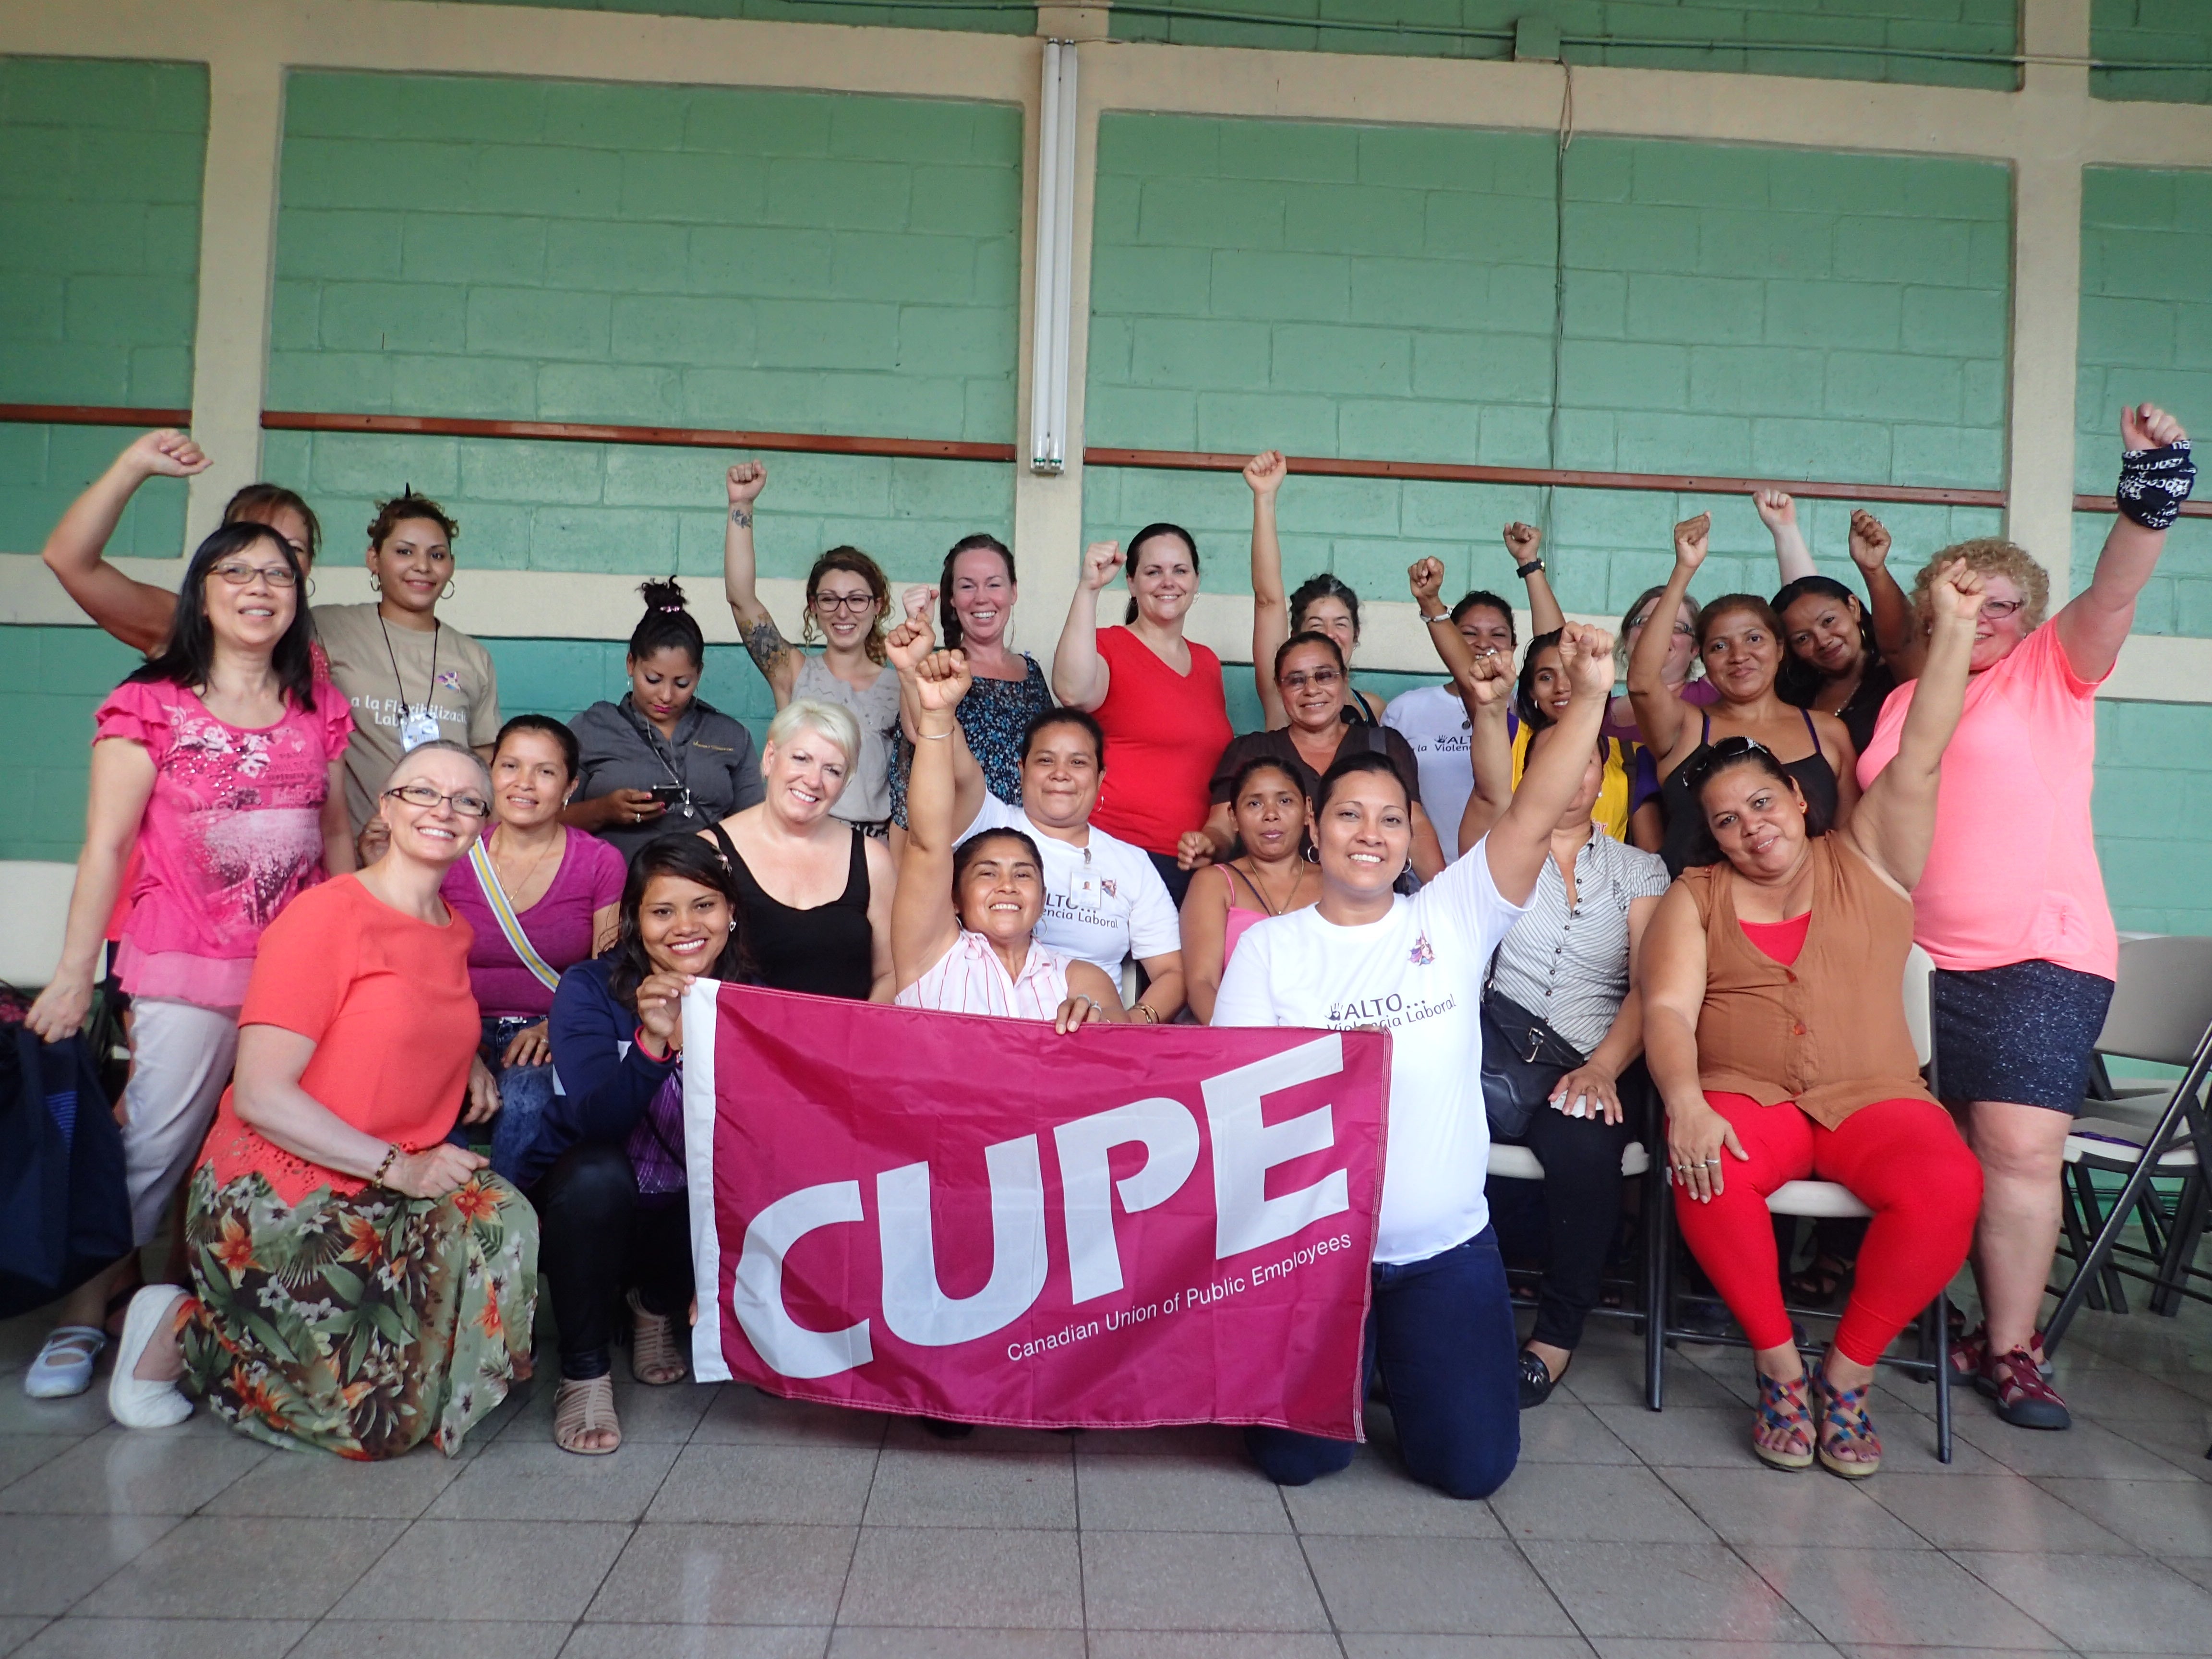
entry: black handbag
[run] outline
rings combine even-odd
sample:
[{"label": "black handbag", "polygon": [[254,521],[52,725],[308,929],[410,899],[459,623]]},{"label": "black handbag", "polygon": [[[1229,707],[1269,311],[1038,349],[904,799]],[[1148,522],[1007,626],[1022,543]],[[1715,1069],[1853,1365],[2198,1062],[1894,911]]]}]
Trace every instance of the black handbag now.
[{"label": "black handbag", "polygon": [[0,1032],[0,1318],[39,1308],[131,1251],[133,1237],[121,1135],[85,1041],[81,1036],[48,1045],[26,1028]]},{"label": "black handbag", "polygon": [[1481,1001],[1482,1060],[1480,1079],[1487,1116],[1493,1137],[1516,1139],[1524,1133],[1535,1109],[1547,1103],[1560,1078],[1584,1064],[1587,1057],[1541,1018],[1486,983]]}]

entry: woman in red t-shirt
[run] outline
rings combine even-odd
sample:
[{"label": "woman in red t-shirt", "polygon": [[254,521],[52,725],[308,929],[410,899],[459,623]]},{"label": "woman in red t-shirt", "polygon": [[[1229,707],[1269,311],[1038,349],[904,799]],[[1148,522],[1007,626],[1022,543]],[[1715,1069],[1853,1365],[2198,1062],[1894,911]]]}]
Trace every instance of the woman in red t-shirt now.
[{"label": "woman in red t-shirt", "polygon": [[444,875],[473,845],[491,813],[491,781],[477,757],[459,744],[434,739],[403,756],[376,798],[389,849],[373,866],[303,893],[264,932],[242,1007],[235,1083],[223,1096],[190,1185],[185,1226],[192,1287],[150,1286],[133,1298],[118,1347],[109,1407],[125,1427],[160,1427],[184,1420],[197,1395],[241,1432],[280,1446],[313,1445],[357,1460],[396,1456],[428,1437],[448,1455],[529,1369],[538,1237],[536,1214],[481,1156],[446,1139],[471,1093],[471,1121],[489,1116],[495,1100],[471,1085],[480,1026],[467,973],[471,928],[439,896]]},{"label": "woman in red t-shirt", "polygon": [[[1124,561],[1116,543],[1101,542],[1086,548],[1077,590],[1054,658],[1053,690],[1062,703],[1091,713],[1108,738],[1114,764],[1103,781],[1093,824],[1146,850],[1179,906],[1191,876],[1176,860],[1179,837],[1206,822],[1210,808],[1210,780],[1214,763],[1231,739],[1219,658],[1211,650],[1186,638],[1184,621],[1199,589],[1199,556],[1191,532],[1170,523],[1154,523],[1136,532]],[[1117,563],[1123,564],[1131,598],[1123,626],[1097,627],[1097,602]]]}]

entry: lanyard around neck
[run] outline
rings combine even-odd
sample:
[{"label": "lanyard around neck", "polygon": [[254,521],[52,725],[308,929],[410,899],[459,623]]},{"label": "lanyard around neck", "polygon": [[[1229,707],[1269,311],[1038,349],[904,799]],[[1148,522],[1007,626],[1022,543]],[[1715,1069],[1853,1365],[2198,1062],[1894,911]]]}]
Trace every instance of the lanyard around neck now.
[{"label": "lanyard around neck", "polygon": [[[394,674],[395,686],[400,699],[403,721],[412,717],[412,706],[406,698],[404,686],[386,622],[379,611],[378,618]],[[431,714],[436,682],[435,668],[442,625],[434,617],[433,627],[433,647],[430,659],[428,681],[423,708],[425,714]]]}]

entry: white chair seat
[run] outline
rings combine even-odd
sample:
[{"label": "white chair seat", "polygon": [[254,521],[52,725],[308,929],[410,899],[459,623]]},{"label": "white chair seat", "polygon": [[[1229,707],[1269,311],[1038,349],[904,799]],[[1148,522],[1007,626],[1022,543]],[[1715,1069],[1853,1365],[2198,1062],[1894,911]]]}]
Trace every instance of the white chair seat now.
[{"label": "white chair seat", "polygon": [[1786,1182],[1770,1195],[1766,1201],[1771,1212],[1787,1216],[1822,1218],[1858,1218],[1871,1216],[1871,1209],[1840,1184],[1814,1180],[1798,1180]]},{"label": "white chair seat", "polygon": [[[1545,1171],[1536,1155],[1527,1146],[1492,1143],[1489,1152],[1487,1172],[1490,1176],[1512,1179],[1542,1180]],[[1624,1178],[1644,1175],[1651,1166],[1648,1152],[1641,1142],[1631,1141],[1623,1151],[1621,1170]]]},{"label": "white chair seat", "polygon": [[[2085,1160],[2125,1168],[2137,1164],[2156,1121],[2141,1125],[2102,1116],[2077,1118],[2065,1144],[2064,1161],[2071,1164]],[[2157,1162],[2159,1170],[2191,1169],[2198,1165],[2198,1154],[2193,1143],[2185,1142],[2171,1147]],[[2102,1108],[2113,1103],[2097,1103]]]}]

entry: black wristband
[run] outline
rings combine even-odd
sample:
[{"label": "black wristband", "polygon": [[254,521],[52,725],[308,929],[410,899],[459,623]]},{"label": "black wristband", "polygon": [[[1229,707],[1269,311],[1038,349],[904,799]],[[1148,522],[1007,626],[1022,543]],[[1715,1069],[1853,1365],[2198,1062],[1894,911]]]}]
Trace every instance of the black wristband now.
[{"label": "black wristband", "polygon": [[2154,448],[2124,452],[2115,500],[2119,513],[2148,529],[2164,530],[2179,515],[2180,505],[2191,496],[2196,475],[2188,440]]},{"label": "black wristband", "polygon": [[1525,563],[1516,566],[1516,577],[1525,580],[1533,574],[1543,571],[1547,568],[1540,556]]}]

